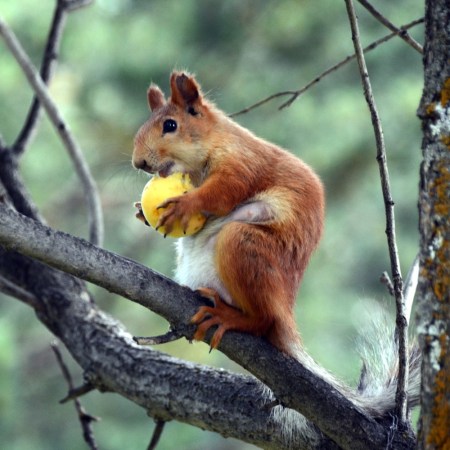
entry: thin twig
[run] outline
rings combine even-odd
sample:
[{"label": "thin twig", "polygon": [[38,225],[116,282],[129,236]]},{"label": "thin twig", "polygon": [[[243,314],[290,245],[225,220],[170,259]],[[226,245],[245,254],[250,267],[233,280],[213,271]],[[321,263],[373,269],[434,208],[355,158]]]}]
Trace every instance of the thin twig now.
[{"label": "thin twig", "polygon": [[392,199],[383,133],[381,123],[373,95],[370,81],[360,40],[357,19],[352,0],[345,0],[352,33],[352,37],[362,82],[365,98],[369,108],[376,141],[377,153],[377,159],[379,166],[383,197],[385,206],[386,222],[386,230],[394,289],[397,310],[396,333],[398,337],[399,355],[399,369],[396,396],[396,408],[400,423],[406,426],[407,420],[407,402],[408,360],[407,347],[408,349],[407,322],[405,316],[402,281],[398,251],[396,243],[395,230],[394,203]]},{"label": "thin twig", "polygon": [[369,1],[365,0],[357,0],[362,5],[381,23],[393,32],[402,39],[409,45],[417,51],[423,55],[423,47],[407,33],[404,29],[398,28],[377,10]]},{"label": "thin twig", "polygon": [[[56,5],[41,64],[40,75],[43,82],[48,84],[56,65],[63,29],[66,22],[67,12],[66,0],[57,0]],[[36,128],[41,111],[39,98],[35,95],[23,126],[15,142],[12,147],[14,153],[19,156],[23,153],[27,144],[31,138]]]},{"label": "thin twig", "polygon": [[[99,419],[86,413],[79,400],[75,397],[74,402],[79,418],[82,427],[84,439],[88,446],[93,450],[98,450],[93,431],[91,426],[92,422],[98,421]],[[61,353],[56,342],[53,342],[51,346],[64,377],[71,391],[73,389],[73,385],[71,376],[69,371],[64,361]]]},{"label": "thin twig", "polygon": [[83,186],[88,206],[90,226],[90,241],[97,245],[102,245],[104,228],[103,223],[103,217],[100,200],[97,188],[88,166],[80,149],[68,127],[63,120],[55,104],[51,98],[45,85],[14,34],[9,28],[5,22],[0,17],[0,33],[11,52],[21,67],[39,99],[60,136],[70,155]]},{"label": "thin twig", "polygon": [[170,330],[163,335],[156,336],[152,337],[133,337],[134,341],[140,345],[158,345],[178,340],[184,336],[185,330]]},{"label": "thin twig", "polygon": [[157,419],[155,428],[153,432],[152,438],[147,449],[148,450],[155,450],[158,444],[166,423],[166,421],[162,420],[158,420]]},{"label": "thin twig", "polygon": [[[247,113],[256,108],[274,99],[285,96],[289,95],[292,96],[296,96],[301,95],[297,93],[300,91],[294,91],[290,90],[292,91],[285,91],[276,93],[269,96],[253,104],[248,107],[241,110],[237,112],[230,114],[229,117],[234,117],[242,114]],[[315,79],[313,83],[320,81],[320,80]]]},{"label": "thin twig", "polygon": [[395,293],[393,284],[387,272],[383,272],[381,276],[380,277],[380,282],[385,285],[388,290],[389,294],[394,297],[395,297]]},{"label": "thin twig", "polygon": [[[301,88],[294,91],[286,91],[273,94],[244,109],[241,110],[230,115],[231,118],[251,111],[274,99],[285,96],[290,96],[290,99],[280,105],[278,109],[281,110],[289,106],[300,96],[313,86],[318,83],[326,76],[339,69],[356,58],[356,54],[352,54],[327,69]],[[391,33],[373,42],[364,49],[365,54],[366,53],[374,49],[383,43],[388,41],[398,35],[395,33]],[[413,21],[399,28],[402,32],[419,24],[424,22],[424,17]]]},{"label": "thin twig", "polygon": [[90,5],[93,1],[94,0],[62,0],[66,5],[67,10],[70,12],[74,11],[83,7]]},{"label": "thin twig", "polygon": [[[67,14],[91,3],[93,0],[57,0],[56,5],[41,64],[40,75],[43,82],[48,85],[51,77],[55,69],[64,26],[66,22]],[[15,142],[12,146],[13,152],[19,157],[24,151],[36,128],[41,111],[40,104],[38,97],[34,96],[33,100],[28,113],[24,124]]]},{"label": "thin twig", "polygon": [[68,394],[62,399],[58,402],[61,404],[67,403],[69,401],[74,400],[96,389],[96,387],[92,384],[88,382],[78,387],[74,388],[70,388]]},{"label": "thin twig", "polygon": [[16,285],[7,279],[0,275],[0,292],[13,297],[23,302],[32,307],[36,310],[41,310],[42,306],[38,299],[32,294],[28,291]]}]

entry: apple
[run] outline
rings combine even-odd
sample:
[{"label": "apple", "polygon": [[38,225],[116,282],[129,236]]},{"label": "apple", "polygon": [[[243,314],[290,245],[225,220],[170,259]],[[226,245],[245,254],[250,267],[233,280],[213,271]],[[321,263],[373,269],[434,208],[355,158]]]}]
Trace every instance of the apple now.
[{"label": "apple", "polygon": [[[144,187],[141,198],[141,207],[145,218],[150,225],[155,228],[161,215],[167,208],[157,208],[168,198],[180,196],[195,188],[193,185],[188,174],[178,172],[165,177],[155,175]],[[184,231],[179,220],[176,220],[170,233],[166,234],[164,226],[159,227],[157,231],[164,235],[177,238],[192,235],[198,232],[204,225],[206,218],[203,214],[198,213],[190,217],[187,229]]]}]

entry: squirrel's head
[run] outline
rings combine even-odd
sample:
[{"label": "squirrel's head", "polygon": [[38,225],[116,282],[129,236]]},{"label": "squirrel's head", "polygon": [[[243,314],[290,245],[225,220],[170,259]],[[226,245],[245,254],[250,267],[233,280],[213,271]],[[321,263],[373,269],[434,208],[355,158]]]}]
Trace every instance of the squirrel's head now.
[{"label": "squirrel's head", "polygon": [[170,77],[171,97],[166,101],[163,93],[158,86],[152,84],[147,92],[148,103],[152,113],[150,117],[140,128],[135,138],[132,160],[133,167],[152,173],[158,173],[163,177],[175,172],[191,173],[194,179],[201,178],[201,172],[205,170],[208,163],[208,137],[215,121],[211,105],[204,99],[199,85],[193,76],[180,72],[173,72]]}]

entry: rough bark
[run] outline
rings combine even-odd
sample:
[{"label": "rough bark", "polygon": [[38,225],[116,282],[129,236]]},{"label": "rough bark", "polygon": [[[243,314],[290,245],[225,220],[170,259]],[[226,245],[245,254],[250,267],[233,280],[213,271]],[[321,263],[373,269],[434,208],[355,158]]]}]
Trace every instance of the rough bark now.
[{"label": "rough bark", "polygon": [[424,61],[424,89],[418,114],[422,121],[424,137],[422,146],[423,154],[421,173],[419,205],[420,219],[420,262],[421,268],[419,282],[419,324],[418,328],[421,348],[423,353],[422,382],[422,406],[419,424],[419,449],[450,449],[450,267],[450,91],[450,5],[448,0],[426,0]]},{"label": "rough bark", "polygon": [[[181,328],[187,338],[192,338],[193,328],[187,324],[202,300],[189,290],[137,263],[99,248],[81,239],[53,230],[30,219],[19,215],[8,207],[0,204],[0,244],[10,251],[17,251],[110,290],[145,306],[163,316],[176,328]],[[390,433],[389,426],[384,426],[366,415],[341,394],[322,379],[312,373],[296,361],[282,354],[264,340],[247,334],[229,332],[224,337],[219,349],[252,373],[272,390],[276,398],[284,406],[299,412],[342,448],[355,449],[383,449],[390,440],[395,449],[414,448],[414,438],[406,433]],[[99,385],[121,393],[139,404],[143,400],[135,394],[129,395],[127,384],[134,385],[130,372],[126,370],[127,364],[135,367],[134,358],[141,362],[142,358],[137,352],[135,356],[115,358],[126,351],[119,338],[111,333],[114,327],[100,325],[100,330],[92,330],[89,324],[100,312],[93,306],[83,313],[79,323],[72,323],[79,307],[87,308],[88,303],[77,298],[62,302],[46,296],[45,305],[50,311],[46,312],[52,320],[44,319],[48,327],[60,337],[82,367],[91,371],[102,381]],[[299,416],[288,425],[293,427],[281,448],[288,448],[292,437],[296,440],[295,448],[332,448],[332,442],[317,435],[313,441],[303,438],[299,428]],[[211,424],[206,428],[247,440],[248,436],[239,429],[227,426],[219,430]],[[126,381],[119,391],[115,371],[124,368],[128,376],[118,378]],[[283,435],[282,427],[279,422],[277,433]],[[55,291],[61,296],[61,284],[59,289],[55,286]],[[109,371],[103,365],[101,371],[97,366],[107,364]],[[117,356],[113,349],[121,348]],[[146,399],[151,391],[144,391]],[[250,415],[262,413],[254,410]],[[260,446],[269,447],[269,442]],[[228,414],[234,414],[230,407]],[[88,347],[93,352],[85,352]]]},{"label": "rough bark", "polygon": [[[388,424],[378,423],[366,415],[325,382],[294,361],[281,354],[262,339],[232,332],[226,334],[219,349],[258,377],[238,375],[178,360],[150,349],[137,346],[127,331],[116,321],[98,309],[81,279],[91,281],[142,305],[163,316],[188,339],[192,337],[193,329],[188,320],[204,300],[166,278],[134,262],[96,247],[83,240],[58,232],[18,214],[0,202],[0,274],[12,284],[21,288],[25,300],[34,308],[39,319],[62,341],[85,372],[87,380],[97,389],[116,392],[146,409],[151,416],[161,420],[178,420],[271,449],[296,448],[319,449],[347,448],[351,449],[414,448],[415,442],[412,436],[391,431]],[[427,237],[422,243],[422,285],[424,301],[439,302],[423,315],[428,320],[422,328],[422,347],[432,350],[426,363],[434,366],[425,374],[424,399],[430,402],[422,417],[422,442],[436,446],[448,444],[443,433],[448,420],[448,328],[446,331],[447,341],[443,341],[445,320],[448,315],[448,236],[444,232],[448,217],[448,151],[450,131],[447,108],[450,97],[450,84],[443,68],[449,59],[447,40],[445,58],[434,45],[433,39],[442,43],[449,35],[446,1],[438,0],[427,11],[429,48],[424,49],[428,65],[431,96],[424,96],[421,113],[430,142],[424,145],[423,186],[430,190],[421,197],[421,207],[424,211],[421,226]],[[30,200],[18,172],[18,161],[0,141],[0,180],[7,188],[9,198],[19,212],[42,221],[39,213]],[[85,4],[86,0],[59,0],[58,4],[70,8]],[[275,418],[271,405],[275,399],[284,406],[276,406],[281,413]],[[433,281],[436,272],[443,276]],[[302,433],[306,425],[310,434]],[[20,155],[20,145],[14,150]],[[441,62],[434,66],[435,57]],[[428,196],[437,199],[433,204]],[[271,392],[258,379],[271,388]]]},{"label": "rough bark", "polygon": [[[61,340],[84,371],[86,380],[99,390],[118,393],[144,408],[150,416],[164,420],[177,420],[205,429],[217,432],[227,437],[234,437],[268,449],[278,449],[289,448],[290,437],[274,419],[270,407],[265,407],[265,402],[270,403],[273,399],[270,394],[263,395],[263,385],[253,377],[240,375],[179,360],[145,347],[138,346],[119,322],[99,310],[86,290],[83,282],[65,273],[12,251],[7,251],[0,246],[0,273],[17,285],[33,293],[39,302],[36,312],[39,319]],[[322,441],[319,433],[316,440],[306,441],[293,421],[292,436],[297,436],[298,447],[307,449],[336,448],[330,442]],[[117,264],[112,254],[112,264]],[[297,426],[305,424],[298,421]],[[0,217],[5,217],[2,210]]]}]

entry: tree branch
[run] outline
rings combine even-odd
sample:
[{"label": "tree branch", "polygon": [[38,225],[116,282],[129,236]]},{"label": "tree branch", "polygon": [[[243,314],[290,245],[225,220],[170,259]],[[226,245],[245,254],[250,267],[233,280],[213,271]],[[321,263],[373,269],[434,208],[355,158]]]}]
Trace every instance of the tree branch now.
[{"label": "tree branch", "polygon": [[392,199],[383,133],[381,123],[373,95],[363,51],[360,40],[357,20],[352,0],[345,0],[351,28],[353,42],[358,63],[365,98],[369,108],[376,141],[377,157],[379,167],[386,218],[386,230],[394,289],[397,310],[396,333],[398,337],[399,355],[399,367],[397,391],[396,395],[397,413],[401,425],[407,428],[407,398],[408,368],[408,342],[407,327],[408,323],[405,316],[405,310],[401,272],[395,233],[394,203]]},{"label": "tree branch", "polygon": [[[77,412],[83,432],[83,436],[85,441],[90,449],[94,450],[98,450],[92,428],[92,422],[98,421],[99,419],[86,413],[80,402],[78,398],[75,398],[74,401],[75,407]],[[69,391],[73,390],[73,384],[71,375],[68,368],[63,359],[62,355],[56,342],[53,342],[51,346],[64,377],[69,387]]]},{"label": "tree branch", "polygon": [[[66,346],[76,360],[85,371],[87,383],[103,391],[116,392],[146,409],[150,416],[164,420],[177,420],[230,437],[234,437],[268,449],[288,449],[293,441],[300,448],[313,450],[337,449],[300,415],[281,406],[274,410],[265,406],[273,404],[275,399],[272,393],[253,377],[238,375],[178,360],[145,347],[137,346],[129,335],[118,322],[101,312],[92,302],[80,282],[70,276],[20,255],[4,252],[0,245],[0,270],[16,278],[17,283],[25,282],[30,284],[45,306],[37,316]],[[139,265],[124,258],[116,259],[116,255],[110,254],[110,264]],[[144,277],[138,272],[141,284],[151,283],[151,271],[145,268]],[[19,218],[12,210],[0,205],[0,220],[4,219],[10,213]],[[27,277],[25,281],[15,265],[26,267]],[[179,309],[184,307],[183,298],[179,297]],[[165,298],[174,299],[166,291]],[[165,285],[163,291],[171,286]],[[86,241],[79,240],[89,246]],[[11,238],[6,239],[12,244]]]},{"label": "tree branch", "polygon": [[0,33],[11,52],[21,67],[29,82],[47,113],[69,153],[82,184],[88,206],[90,227],[90,240],[95,243],[101,244],[103,240],[103,215],[98,191],[87,164],[80,149],[68,127],[63,120],[55,104],[48,93],[46,85],[42,80],[15,36],[3,20],[0,17]]},{"label": "tree branch", "polygon": [[158,345],[178,340],[184,337],[184,332],[180,328],[176,330],[170,330],[166,333],[164,335],[148,337],[134,337],[135,342],[140,345]]},{"label": "tree branch", "polygon": [[[66,22],[67,10],[67,2],[64,0],[57,0],[55,9],[41,65],[40,74],[42,81],[47,85],[56,65],[63,29]],[[36,128],[40,114],[40,101],[36,95],[33,100],[24,124],[15,142],[11,148],[16,156],[20,156],[24,151],[26,146],[33,134]]]},{"label": "tree branch", "polygon": [[384,16],[367,0],[357,0],[362,5],[382,24],[393,32],[402,39],[409,45],[417,51],[423,55],[423,47],[409,35],[405,29],[398,28]]},{"label": "tree branch", "polygon": [[385,270],[380,277],[380,282],[385,285],[388,291],[391,296],[395,297],[395,292],[393,284],[390,278],[388,273]]},{"label": "tree branch", "polygon": [[[62,404],[66,403],[89,393],[96,389],[96,385],[95,387],[91,382],[87,382],[80,386],[79,387],[71,388],[66,396],[62,399],[61,399],[59,403]],[[105,391],[105,389],[102,390]]]},{"label": "tree branch", "polygon": [[40,222],[45,223],[45,220],[38,210],[35,204],[31,200],[29,195],[18,169],[18,164],[17,159],[9,147],[7,147],[0,143],[0,182],[3,186],[9,198],[17,211]]},{"label": "tree branch", "polygon": [[0,292],[13,297],[32,307],[36,310],[41,310],[41,305],[37,298],[32,294],[24,289],[16,285],[1,275],[0,276]]},{"label": "tree branch", "polygon": [[[320,81],[324,76],[338,68],[339,67],[334,67],[330,70],[325,71],[304,87],[297,91],[292,91],[292,90],[280,92],[271,95],[241,110],[236,112],[229,115],[231,117],[235,117],[249,112],[277,98],[287,96],[291,96],[295,99],[307,90],[312,86]],[[282,109],[284,104],[278,108]]]},{"label": "tree branch", "polygon": [[[174,328],[186,325],[186,338],[192,338],[194,327],[188,324],[192,315],[204,301],[198,295],[166,278],[128,259],[112,254],[81,239],[50,229],[16,213],[0,203],[0,243],[6,248],[20,252],[94,283],[151,309],[166,318]],[[219,349],[270,387],[281,404],[299,412],[318,427],[341,447],[356,449],[379,449],[385,444],[388,430],[361,411],[342,394],[294,360],[281,353],[264,340],[244,333],[228,332],[223,339]],[[398,434],[393,437],[396,448],[411,448],[414,442],[410,435]],[[73,326],[64,323],[64,317],[58,314],[62,334],[73,332]],[[118,345],[104,330],[100,341],[109,347]],[[102,376],[111,384],[108,373],[101,371]],[[89,352],[76,357],[83,360],[89,356]],[[77,337],[82,343],[87,337]],[[133,368],[141,363],[133,362]],[[61,339],[70,343],[71,339]],[[212,336],[209,332],[206,341]],[[84,331],[78,327],[78,333]],[[73,314],[68,311],[63,315]],[[285,415],[282,420],[288,420]]]},{"label": "tree branch", "polygon": [[92,4],[93,0],[62,0],[66,5],[67,10],[70,12],[74,11]]},{"label": "tree branch", "polygon": [[[320,82],[323,78],[342,67],[356,58],[356,54],[352,54],[327,69],[301,88],[294,91],[286,91],[273,94],[263,99],[252,105],[237,112],[230,114],[230,117],[234,117],[251,111],[276,98],[287,96],[291,96],[291,98],[281,104],[278,108],[280,110],[290,106],[295,100],[312,87]],[[374,49],[383,43],[388,41],[397,35],[397,33],[391,33],[366,46],[363,51],[366,53]],[[424,18],[420,18],[400,27],[400,31],[402,32],[424,22]]]},{"label": "tree branch", "polygon": [[147,450],[155,450],[158,444],[163,431],[165,426],[166,422],[162,420],[156,420],[156,423],[154,431],[152,435],[152,437],[148,447],[147,446]]}]

